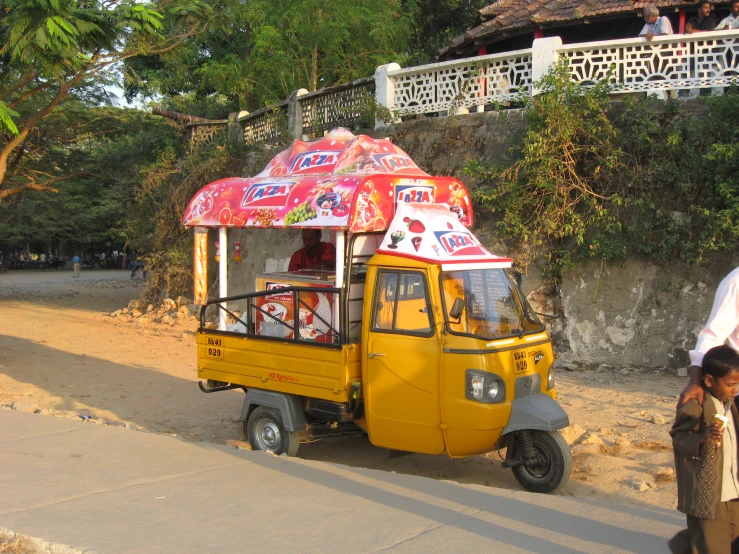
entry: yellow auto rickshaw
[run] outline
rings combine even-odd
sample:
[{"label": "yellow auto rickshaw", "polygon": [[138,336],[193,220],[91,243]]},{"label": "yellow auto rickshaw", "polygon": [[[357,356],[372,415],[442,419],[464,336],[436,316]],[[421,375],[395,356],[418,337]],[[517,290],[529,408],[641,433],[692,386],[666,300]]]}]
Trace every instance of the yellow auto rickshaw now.
[{"label": "yellow auto rickshaw", "polygon": [[[505,463],[523,487],[533,492],[552,492],[568,481],[572,466],[571,451],[558,430],[568,426],[568,417],[556,401],[555,360],[549,335],[508,272],[512,260],[491,254],[470,231],[474,218],[468,191],[457,178],[428,176],[393,143],[339,130],[311,143],[297,141],[254,178],[226,178],[202,188],[189,204],[183,224],[200,229],[196,234],[196,272],[203,272],[202,228],[218,227],[221,252],[226,252],[228,228],[322,228],[335,233],[336,270],[313,269],[259,275],[252,293],[228,296],[225,262],[220,261],[221,297],[204,301],[197,336],[199,385],[205,393],[240,388],[247,393],[241,415],[243,437],[255,449],[295,455],[302,439],[364,433],[373,445],[396,450],[463,458],[506,447]],[[213,308],[220,314],[217,328],[211,328],[205,316]]]}]

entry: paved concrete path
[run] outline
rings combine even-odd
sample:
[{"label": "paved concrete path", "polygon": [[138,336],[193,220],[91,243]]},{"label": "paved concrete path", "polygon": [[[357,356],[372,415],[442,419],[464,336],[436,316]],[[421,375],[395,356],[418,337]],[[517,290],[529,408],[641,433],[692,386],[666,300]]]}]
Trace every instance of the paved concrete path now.
[{"label": "paved concrete path", "polygon": [[683,525],[683,517],[674,511],[571,498],[563,495],[539,495],[276,456],[210,444],[183,442],[171,437],[55,417],[0,409],[0,528],[102,554],[127,553],[228,553],[257,552],[346,553],[519,552],[558,553],[667,552],[665,541]]}]

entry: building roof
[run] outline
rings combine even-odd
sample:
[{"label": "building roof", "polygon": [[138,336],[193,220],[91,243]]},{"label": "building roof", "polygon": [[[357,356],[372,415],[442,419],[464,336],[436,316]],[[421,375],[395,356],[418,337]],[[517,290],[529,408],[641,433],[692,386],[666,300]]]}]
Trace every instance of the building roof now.
[{"label": "building roof", "polygon": [[540,26],[555,27],[562,24],[572,24],[581,20],[610,17],[614,15],[639,12],[647,5],[653,3],[659,8],[695,6],[696,1],[674,0],[499,0],[479,10],[475,24],[462,35],[452,39],[449,45],[440,51],[440,57],[458,48],[471,44],[486,44],[514,34],[522,34]]}]

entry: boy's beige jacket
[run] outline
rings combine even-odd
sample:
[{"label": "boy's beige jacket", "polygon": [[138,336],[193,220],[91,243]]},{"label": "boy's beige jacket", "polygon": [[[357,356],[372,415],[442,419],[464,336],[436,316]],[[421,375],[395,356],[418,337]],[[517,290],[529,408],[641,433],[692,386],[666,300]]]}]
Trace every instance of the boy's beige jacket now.
[{"label": "boy's beige jacket", "polygon": [[[723,462],[723,448],[716,449],[711,445],[698,446],[700,437],[716,412],[714,404],[707,396],[702,406],[693,398],[678,408],[674,424],[670,432],[673,442],[678,490],[678,510],[701,519],[716,519],[716,510],[720,502],[721,494]],[[735,428],[739,437],[739,413],[733,401],[731,407]]]}]

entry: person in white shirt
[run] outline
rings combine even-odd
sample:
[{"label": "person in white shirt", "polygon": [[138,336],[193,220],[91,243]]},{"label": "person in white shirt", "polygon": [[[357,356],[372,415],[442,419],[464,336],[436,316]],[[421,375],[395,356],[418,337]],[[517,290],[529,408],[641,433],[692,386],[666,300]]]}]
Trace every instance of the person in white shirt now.
[{"label": "person in white shirt", "polygon": [[707,324],[700,332],[694,349],[689,352],[691,365],[689,383],[680,396],[679,405],[685,404],[689,398],[695,398],[702,403],[703,399],[703,389],[701,385],[703,378],[702,365],[703,357],[711,348],[726,344],[739,353],[739,267],[731,272],[722,280],[717,289],[712,308]]},{"label": "person in white shirt", "polygon": [[644,8],[643,12],[644,16],[645,24],[639,35],[641,37],[645,37],[647,41],[651,41],[655,36],[666,35],[673,35],[673,30],[670,22],[667,17],[659,15],[659,11],[653,3]]},{"label": "person in white shirt", "polygon": [[739,29],[739,0],[733,0],[731,3],[731,12],[729,16],[725,18],[715,27],[714,31],[725,30],[732,30]]}]

